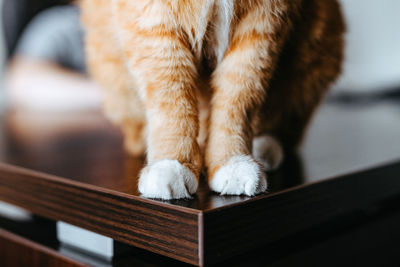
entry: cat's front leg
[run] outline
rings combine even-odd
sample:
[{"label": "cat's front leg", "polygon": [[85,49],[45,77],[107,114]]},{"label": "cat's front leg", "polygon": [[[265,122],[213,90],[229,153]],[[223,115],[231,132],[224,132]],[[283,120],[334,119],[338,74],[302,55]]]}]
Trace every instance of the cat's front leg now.
[{"label": "cat's front leg", "polygon": [[[143,196],[152,198],[171,199],[185,198],[189,197],[197,191],[199,174],[201,169],[202,161],[199,146],[196,139],[199,131],[198,113],[194,82],[195,70],[192,64],[192,56],[189,50],[181,44],[179,40],[172,37],[168,40],[163,40],[163,52],[154,52],[154,68],[148,70],[151,74],[145,85],[145,101],[148,130],[147,143],[147,156],[148,166],[143,169],[141,173],[138,187]],[[149,60],[149,54],[145,60]]]},{"label": "cat's front leg", "polygon": [[142,196],[151,198],[170,199],[187,198],[196,192],[198,185],[198,179],[202,164],[202,159],[199,146],[196,140],[199,130],[198,114],[195,81],[197,75],[192,53],[174,28],[163,25],[158,25],[147,28],[132,24],[122,24],[121,29],[129,29],[121,34],[127,60],[127,64],[137,81],[138,89],[146,109],[147,129],[147,165],[140,174],[138,188]]},{"label": "cat's front leg", "polygon": [[234,53],[228,55],[214,73],[213,80],[214,93],[212,101],[208,140],[205,159],[208,172],[208,180],[210,188],[214,191],[222,194],[235,195],[247,195],[252,196],[267,190],[267,183],[265,173],[262,165],[253,158],[251,148],[253,136],[251,125],[252,118],[255,114],[265,95],[264,89],[259,78],[260,74],[254,69],[251,62],[244,64],[243,59],[239,53]]},{"label": "cat's front leg", "polygon": [[209,135],[206,153],[206,162],[208,173],[209,185],[212,190],[224,194],[240,195],[242,194],[251,196],[267,190],[267,183],[264,169],[261,163],[255,160],[252,154],[252,144],[253,140],[252,123],[266,97],[266,89],[274,71],[276,63],[286,32],[286,27],[277,19],[273,17],[273,10],[270,10],[272,16],[265,16],[261,13],[255,11],[247,16],[245,20],[238,25],[237,30],[225,55],[213,74],[212,85],[214,93],[213,95],[209,129]]},{"label": "cat's front leg", "polygon": [[198,185],[198,180],[202,162],[199,146],[196,140],[199,130],[197,102],[193,80],[195,75],[193,66],[190,65],[192,61],[190,51],[183,47],[179,49],[180,41],[168,40],[171,44],[171,49],[164,48],[161,55],[160,51],[154,60],[155,67],[151,70],[151,76],[146,83],[145,101],[148,130],[147,143],[147,156],[148,166],[142,170],[139,182],[139,190],[144,197],[167,199],[187,198],[196,192]]}]

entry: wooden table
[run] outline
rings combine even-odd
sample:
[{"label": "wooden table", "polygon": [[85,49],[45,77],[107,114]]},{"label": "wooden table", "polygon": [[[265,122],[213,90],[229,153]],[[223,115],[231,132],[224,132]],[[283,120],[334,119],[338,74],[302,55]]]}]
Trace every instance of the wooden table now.
[{"label": "wooden table", "polygon": [[[310,128],[301,151],[295,155],[288,155],[282,169],[268,175],[269,192],[252,198],[243,196],[220,196],[210,191],[203,181],[194,199],[167,201],[160,201],[142,198],[137,191],[137,177],[145,159],[128,157],[123,151],[120,131],[106,121],[99,113],[69,114],[11,112],[4,115],[0,145],[0,200],[19,206],[37,215],[34,220],[23,223],[0,217],[0,238],[0,265],[3,257],[10,263],[13,259],[12,254],[1,254],[11,244],[18,250],[38,253],[47,259],[57,259],[68,265],[87,263],[94,265],[86,256],[75,257],[62,252],[54,235],[54,221],[60,220],[101,234],[135,247],[130,254],[114,260],[109,266],[126,266],[134,263],[155,266],[161,263],[177,266],[185,263],[202,266],[221,263],[261,265],[283,263],[287,260],[293,260],[293,250],[298,254],[301,249],[309,254],[309,245],[332,239],[332,234],[344,237],[342,241],[350,245],[355,236],[342,234],[351,226],[369,236],[372,217],[383,229],[389,229],[392,221],[400,222],[395,203],[399,204],[400,187],[400,103],[394,100],[365,104],[325,103],[318,112]],[[391,230],[390,237],[399,236],[399,231]],[[391,238],[379,235],[383,244]],[[300,259],[306,262],[308,258],[300,253]],[[388,217],[396,219],[380,220]],[[357,243],[353,246],[363,247]]]}]

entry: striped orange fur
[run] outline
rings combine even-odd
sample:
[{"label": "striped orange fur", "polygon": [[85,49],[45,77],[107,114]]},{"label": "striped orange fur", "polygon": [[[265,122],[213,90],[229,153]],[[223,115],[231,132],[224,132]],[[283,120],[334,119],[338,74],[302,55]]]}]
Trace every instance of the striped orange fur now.
[{"label": "striped orange fur", "polygon": [[[281,145],[285,150],[296,148],[300,142],[307,124],[313,112],[331,83],[335,80],[340,72],[343,55],[343,39],[344,25],[339,6],[336,0],[150,0],[82,0],[82,17],[86,30],[86,46],[91,74],[106,90],[105,111],[110,118],[122,127],[125,134],[126,149],[135,155],[143,153],[147,146],[147,165],[140,178],[139,189],[145,196],[165,199],[186,197],[195,192],[200,172],[206,168],[211,189],[224,194],[242,194],[253,195],[267,189],[262,162],[263,150],[257,149],[258,157],[254,153],[255,138],[265,136],[263,143],[272,156]],[[275,140],[278,145],[269,145],[270,140]],[[269,161],[263,165],[268,168]]]}]

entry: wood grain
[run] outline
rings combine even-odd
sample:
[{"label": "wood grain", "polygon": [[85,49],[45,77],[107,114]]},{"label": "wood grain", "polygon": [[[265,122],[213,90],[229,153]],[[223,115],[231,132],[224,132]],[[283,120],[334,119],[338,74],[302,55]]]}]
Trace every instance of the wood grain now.
[{"label": "wood grain", "polygon": [[110,191],[79,183],[3,164],[0,164],[0,199],[22,207],[32,212],[54,220],[61,220],[113,238],[117,240],[192,264],[198,264],[198,211],[171,205]]},{"label": "wood grain", "polygon": [[204,258],[207,264],[225,260],[235,255],[246,253],[262,245],[266,245],[295,234],[329,222],[340,216],[348,216],[357,211],[366,210],[370,207],[378,204],[386,199],[390,199],[400,194],[400,162],[382,167],[332,179],[321,183],[315,183],[305,187],[301,186],[284,192],[273,194],[260,198],[217,210],[211,210],[204,213]]},{"label": "wood grain", "polygon": [[110,237],[122,242],[187,263],[202,266],[221,262],[233,256],[282,239],[290,235],[313,228],[337,218],[372,206],[400,193],[400,145],[399,141],[400,129],[399,105],[386,104],[366,108],[348,109],[333,105],[326,105],[317,116],[311,128],[303,149],[299,154],[287,155],[285,162],[279,171],[268,174],[269,192],[252,198],[244,196],[220,196],[211,192],[203,180],[197,193],[192,199],[169,201],[160,201],[141,198],[137,190],[137,177],[144,164],[144,158],[131,158],[123,152],[120,132],[98,114],[8,114],[0,131],[3,138],[0,142],[0,200],[20,206],[34,213],[53,220],[61,220]]},{"label": "wood grain", "polygon": [[62,255],[54,250],[11,233],[0,228],[0,266],[21,267],[29,266],[34,267],[50,266],[65,267],[76,267],[87,266]]}]

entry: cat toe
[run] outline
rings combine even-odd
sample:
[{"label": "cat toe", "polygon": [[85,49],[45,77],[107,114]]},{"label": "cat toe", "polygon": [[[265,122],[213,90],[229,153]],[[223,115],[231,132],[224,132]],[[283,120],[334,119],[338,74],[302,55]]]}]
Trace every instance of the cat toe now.
[{"label": "cat toe", "polygon": [[138,188],[143,197],[162,199],[167,200],[172,199],[189,198],[197,191],[198,183],[197,178],[190,169],[180,163],[176,160],[160,160],[150,165],[143,169],[140,176]]},{"label": "cat toe", "polygon": [[245,155],[241,155],[239,156],[235,156],[230,159],[227,164],[221,167],[215,174],[209,184],[211,189],[224,195],[245,195],[252,196],[265,191],[267,188],[267,183],[265,174],[261,167],[256,163],[252,157]]},{"label": "cat toe", "polygon": [[278,168],[282,162],[284,157],[284,153],[282,147],[279,143],[274,137],[267,135],[256,137],[253,140],[253,154],[254,158],[260,162],[263,166],[265,171],[269,171],[274,170]]}]

